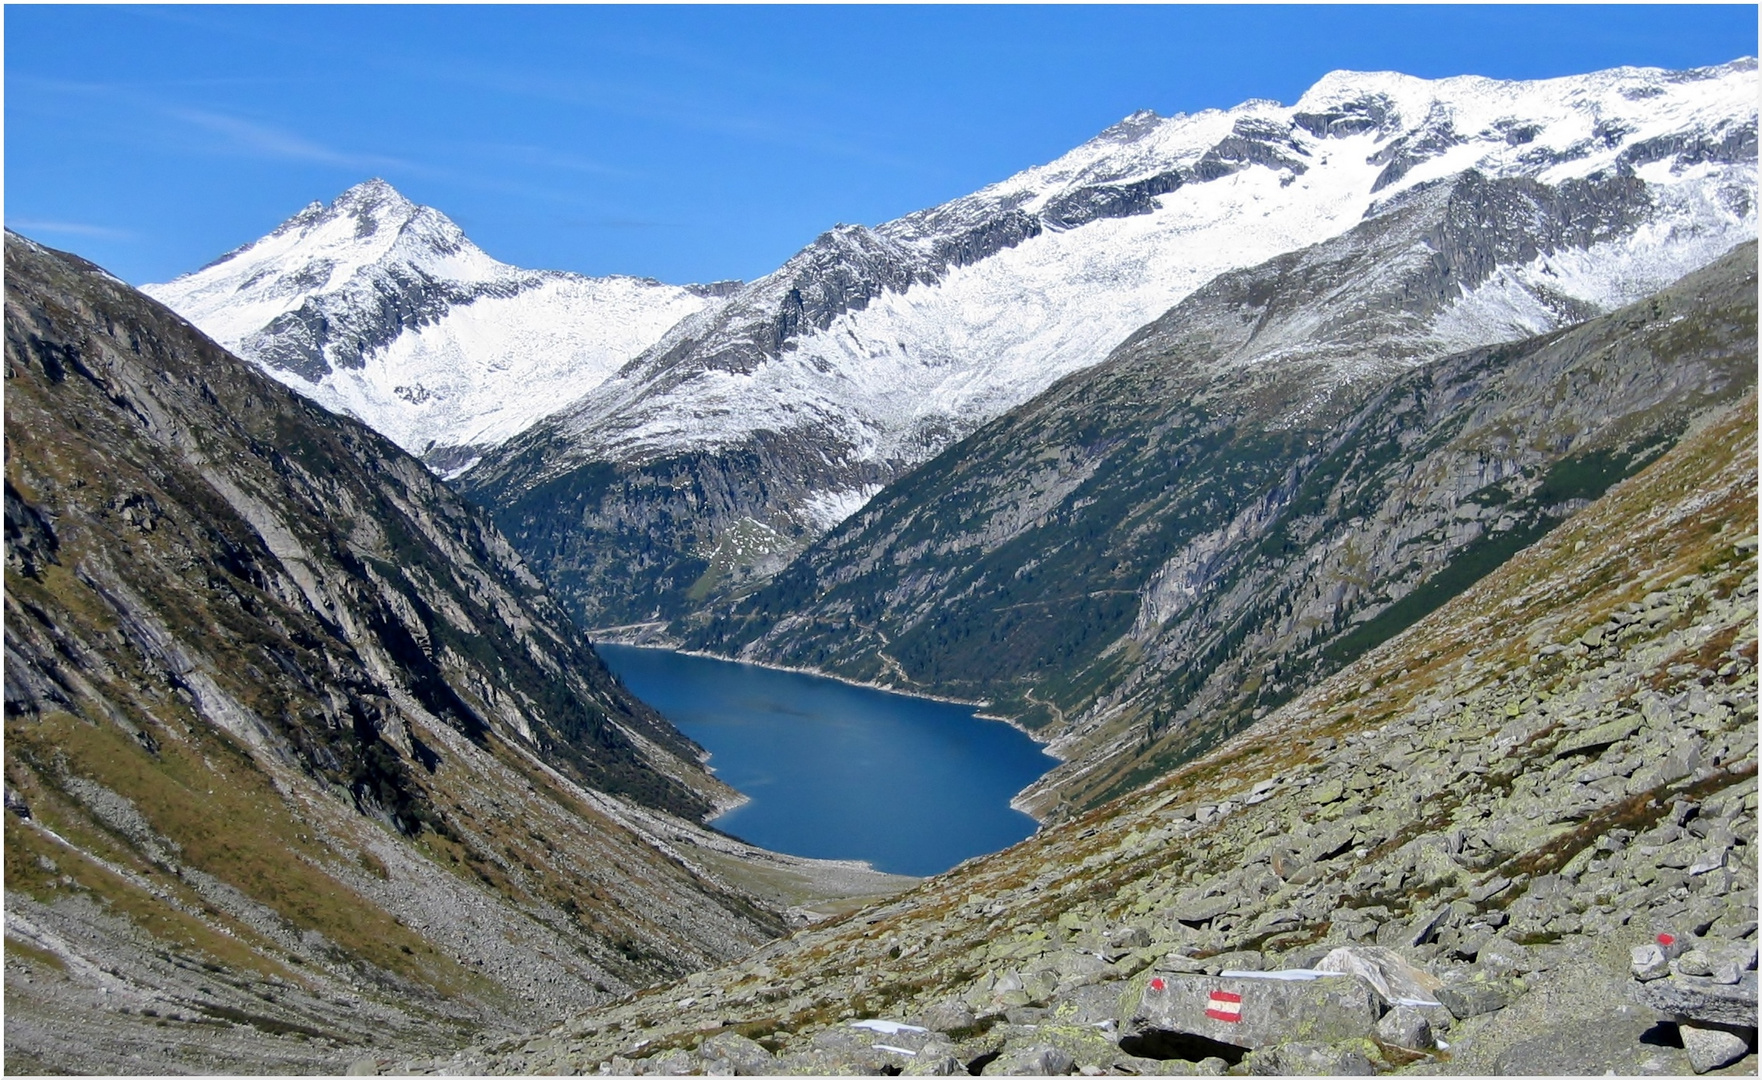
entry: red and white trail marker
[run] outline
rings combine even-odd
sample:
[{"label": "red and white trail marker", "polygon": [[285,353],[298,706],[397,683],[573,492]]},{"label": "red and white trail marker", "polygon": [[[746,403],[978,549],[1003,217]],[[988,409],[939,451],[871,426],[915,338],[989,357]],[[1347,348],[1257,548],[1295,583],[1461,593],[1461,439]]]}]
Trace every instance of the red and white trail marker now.
[{"label": "red and white trail marker", "polygon": [[1212,990],[1209,996],[1209,1006],[1204,1013],[1207,1017],[1216,1020],[1233,1023],[1241,1021],[1241,1006],[1242,998],[1240,994],[1221,990]]}]

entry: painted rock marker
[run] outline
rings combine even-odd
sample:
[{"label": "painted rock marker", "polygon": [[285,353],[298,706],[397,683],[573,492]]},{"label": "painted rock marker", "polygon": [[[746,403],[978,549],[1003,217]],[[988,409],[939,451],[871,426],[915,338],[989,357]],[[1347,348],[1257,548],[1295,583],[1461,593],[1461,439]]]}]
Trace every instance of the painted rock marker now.
[{"label": "painted rock marker", "polygon": [[1364,978],[1349,975],[1301,980],[1191,975],[1162,972],[1144,980],[1136,1008],[1121,1026],[1123,1035],[1193,1035],[1249,1050],[1288,1042],[1302,1032],[1305,1039],[1328,1043],[1372,1036],[1383,1010],[1383,1000]]},{"label": "painted rock marker", "polygon": [[1241,1022],[1242,998],[1240,994],[1222,990],[1212,990],[1209,996],[1210,1004],[1204,1014],[1211,1019],[1233,1023]]}]

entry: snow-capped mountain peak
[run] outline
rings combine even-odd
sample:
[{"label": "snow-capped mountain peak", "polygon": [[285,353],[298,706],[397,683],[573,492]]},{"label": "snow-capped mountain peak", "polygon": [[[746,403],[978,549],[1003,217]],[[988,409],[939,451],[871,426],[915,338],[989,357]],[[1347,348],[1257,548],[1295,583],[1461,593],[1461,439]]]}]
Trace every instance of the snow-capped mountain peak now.
[{"label": "snow-capped mountain peak", "polygon": [[[1630,68],[1524,83],[1469,77],[1429,80],[1388,72],[1333,72],[1289,106],[1263,100],[1172,117],[1137,111],[1065,154],[965,196],[873,227],[837,227],[717,307],[682,323],[630,364],[463,478],[488,501],[520,502],[533,517],[503,520],[512,535],[541,536],[591,620],[630,621],[695,603],[721,580],[738,585],[787,561],[783,548],[747,565],[723,542],[730,536],[775,535],[796,551],[886,483],[1070,374],[1102,362],[1127,338],[1221,276],[1309,250],[1379,220],[1411,239],[1405,259],[1444,267],[1399,319],[1369,348],[1330,339],[1326,354],[1339,380],[1386,376],[1393,366],[1426,362],[1460,348],[1535,335],[1648,295],[1756,235],[1756,64],[1743,61],[1685,72]],[[615,568],[628,522],[643,521],[644,537],[670,536],[687,560],[652,577],[676,581],[679,596],[642,593],[622,608],[622,583],[583,568]],[[1285,318],[1240,357],[1244,365],[1310,356],[1325,327]],[[762,476],[734,473],[744,461],[764,461]],[[709,503],[678,494],[699,489],[720,493]]]},{"label": "snow-capped mountain peak", "polygon": [[314,202],[266,235],[173,282],[143,288],[226,346],[325,406],[361,419],[443,471],[452,471],[594,386],[654,341],[676,321],[714,302],[714,289],[691,289],[630,277],[591,278],[562,272],[522,270],[483,253],[443,212],[411,201],[381,178],[353,186],[328,204]]}]

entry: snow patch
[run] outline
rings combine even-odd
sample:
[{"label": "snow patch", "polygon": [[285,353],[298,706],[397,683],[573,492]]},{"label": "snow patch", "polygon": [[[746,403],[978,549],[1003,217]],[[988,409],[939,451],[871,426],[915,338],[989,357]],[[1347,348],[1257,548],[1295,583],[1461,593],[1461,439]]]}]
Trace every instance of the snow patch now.
[{"label": "snow patch", "polygon": [[859,488],[834,491],[822,491],[811,494],[804,500],[802,510],[818,531],[827,532],[859,510],[881,490],[880,485],[869,484]]}]

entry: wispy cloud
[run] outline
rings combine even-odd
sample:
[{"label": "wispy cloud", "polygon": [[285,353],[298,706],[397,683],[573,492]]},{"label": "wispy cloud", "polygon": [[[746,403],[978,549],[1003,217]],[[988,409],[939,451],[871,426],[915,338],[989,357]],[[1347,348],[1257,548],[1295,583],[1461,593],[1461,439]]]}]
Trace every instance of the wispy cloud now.
[{"label": "wispy cloud", "polygon": [[294,160],[368,170],[388,168],[421,171],[418,165],[391,157],[342,151],[272,126],[216,112],[179,107],[166,109],[167,115],[223,137],[232,151],[280,160]]},{"label": "wispy cloud", "polygon": [[379,61],[382,65],[407,77],[428,79],[489,92],[663,124],[766,145],[785,147],[907,171],[926,172],[925,163],[884,152],[795,115],[782,115],[760,108],[743,108],[727,99],[632,84],[613,82],[577,75],[565,78],[483,64],[459,56],[444,63],[426,62],[420,66],[393,58]]},{"label": "wispy cloud", "polygon": [[85,223],[49,220],[11,218],[6,221],[7,227],[26,233],[69,235],[96,239],[119,240],[127,241],[137,239],[137,235],[132,231]]}]

